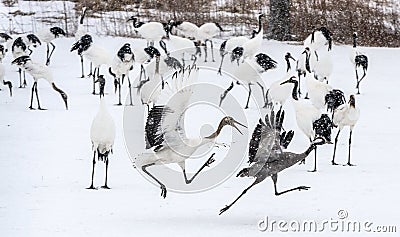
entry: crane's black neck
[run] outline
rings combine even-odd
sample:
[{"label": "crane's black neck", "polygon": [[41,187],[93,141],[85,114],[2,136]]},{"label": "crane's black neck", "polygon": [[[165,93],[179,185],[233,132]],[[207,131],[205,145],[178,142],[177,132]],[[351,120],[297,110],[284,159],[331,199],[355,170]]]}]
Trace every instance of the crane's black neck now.
[{"label": "crane's black neck", "polygon": [[260,15],[258,19],[258,29],[257,34],[259,34],[262,28],[262,17],[264,16]]},{"label": "crane's black neck", "polygon": [[298,101],[298,97],[297,93],[298,87],[298,81],[295,81],[291,83],[295,84],[294,85],[292,92],[292,97],[294,100]]},{"label": "crane's black neck", "polygon": [[83,25],[84,18],[86,13],[86,9],[85,8],[80,19],[80,24]]},{"label": "crane's black neck", "polygon": [[355,36],[353,36],[353,48],[356,48],[357,46],[357,37]]},{"label": "crane's black neck", "polygon": [[285,56],[285,60],[287,64],[287,72],[289,72],[291,68],[290,60],[288,56]]}]

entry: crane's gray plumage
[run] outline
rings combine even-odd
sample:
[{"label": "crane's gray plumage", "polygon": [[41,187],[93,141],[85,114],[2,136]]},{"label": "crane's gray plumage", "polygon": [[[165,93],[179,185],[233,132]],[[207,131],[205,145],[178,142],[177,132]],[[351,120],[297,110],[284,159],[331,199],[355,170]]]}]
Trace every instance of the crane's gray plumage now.
[{"label": "crane's gray plumage", "polygon": [[231,203],[220,210],[220,215],[227,210],[243,196],[250,188],[266,179],[267,177],[271,177],[274,183],[275,195],[279,195],[296,190],[308,190],[310,187],[301,186],[280,192],[277,191],[277,176],[279,172],[294,165],[307,157],[310,152],[315,149],[317,145],[325,144],[326,140],[320,137],[316,138],[310,145],[305,152],[298,154],[290,152],[284,151],[294,135],[292,130],[286,133],[281,131],[285,113],[280,109],[276,114],[271,110],[271,114],[266,116],[265,122],[260,119],[259,123],[254,130],[252,138],[250,142],[249,155],[249,160],[250,166],[241,170],[237,175],[237,177],[254,177],[255,181],[247,188],[242,192],[240,196]]}]

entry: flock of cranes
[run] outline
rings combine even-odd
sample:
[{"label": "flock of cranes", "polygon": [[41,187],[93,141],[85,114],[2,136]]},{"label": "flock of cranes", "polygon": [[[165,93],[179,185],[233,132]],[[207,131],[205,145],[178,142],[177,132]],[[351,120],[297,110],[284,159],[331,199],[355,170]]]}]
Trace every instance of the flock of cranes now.
[{"label": "flock of cranes", "polygon": [[[147,42],[146,48],[133,48],[130,43],[126,43],[113,55],[106,49],[96,43],[90,33],[85,31],[82,23],[87,11],[84,7],[75,37],[76,41],[71,47],[70,52],[76,51],[80,57],[82,69],[81,76],[85,78],[84,67],[84,60],[89,61],[91,66],[90,76],[93,80],[92,94],[100,94],[100,108],[93,121],[90,133],[93,153],[93,163],[90,189],[96,189],[93,183],[96,161],[103,161],[106,165],[105,183],[102,188],[110,188],[107,184],[109,157],[113,150],[116,130],[112,115],[107,110],[104,97],[105,75],[101,74],[101,66],[107,66],[109,74],[113,77],[115,91],[118,95],[118,105],[122,105],[121,85],[127,80],[129,92],[129,105],[133,105],[133,96],[132,89],[136,89],[142,102],[149,109],[145,129],[146,151],[135,158],[134,165],[141,170],[160,186],[163,199],[167,194],[167,188],[160,179],[153,174],[149,167],[174,163],[181,167],[186,185],[192,183],[202,170],[212,165],[215,153],[211,155],[191,178],[187,176],[185,163],[200,147],[221,145],[215,141],[225,126],[233,127],[241,134],[239,127],[247,128],[247,126],[229,116],[222,118],[216,130],[208,136],[197,138],[189,137],[185,131],[184,120],[186,111],[200,74],[196,61],[202,58],[202,48],[204,52],[204,62],[208,60],[208,43],[211,49],[211,61],[215,63],[214,52],[214,38],[224,29],[217,23],[206,23],[199,27],[193,23],[171,20],[165,23],[155,22],[140,22],[137,17],[132,17],[127,20],[132,21],[134,30]],[[350,95],[347,103],[344,93],[339,89],[333,89],[329,82],[332,72],[332,33],[325,27],[317,28],[304,40],[304,50],[297,60],[289,51],[283,56],[286,62],[286,74],[266,89],[260,75],[277,67],[277,62],[262,51],[263,35],[263,13],[258,18],[258,28],[252,31],[252,36],[237,36],[224,41],[220,46],[221,61],[216,75],[223,73],[224,59],[227,55],[235,68],[235,79],[220,97],[220,106],[235,84],[243,85],[248,88],[248,96],[244,109],[248,108],[253,85],[257,84],[262,91],[264,106],[269,111],[264,119],[260,118],[259,122],[253,131],[248,150],[249,167],[242,169],[236,176],[255,178],[254,182],[239,195],[232,203],[221,209],[220,214],[224,213],[252,187],[271,176],[273,182],[276,196],[295,190],[308,190],[309,187],[301,186],[280,192],[277,189],[277,178],[279,172],[292,166],[297,163],[304,163],[309,154],[314,151],[314,167],[313,172],[317,171],[317,145],[332,144],[331,135],[334,129],[338,128],[334,142],[332,165],[337,165],[335,158],[339,134],[346,125],[350,128],[347,165],[351,166],[351,143],[352,133],[360,114],[355,95]],[[2,60],[8,50],[13,56],[12,64],[19,68],[20,88],[27,86],[25,71],[33,78],[31,93],[30,109],[34,109],[33,102],[35,93],[38,109],[42,111],[37,86],[39,79],[45,79],[60,96],[68,110],[68,95],[55,84],[50,65],[51,59],[56,47],[52,41],[66,34],[60,27],[53,27],[34,34],[12,37],[4,33],[0,34],[3,43],[0,47],[0,75],[2,83],[8,87],[12,97],[12,82],[4,80],[4,67]],[[309,139],[309,145],[304,152],[298,154],[288,151],[288,147],[294,135],[294,131],[283,129],[283,123],[285,116],[284,106],[289,101],[293,105],[299,130]],[[355,69],[357,94],[360,94],[360,83],[366,76],[368,65],[368,57],[357,49],[358,34],[354,32],[351,59]],[[47,51],[45,63],[33,61],[30,55],[42,43],[47,43]],[[136,66],[140,66],[140,79],[135,86],[130,78],[130,73]],[[159,97],[174,95],[174,99],[167,104],[159,103]],[[305,80],[307,95],[303,97],[305,90],[300,88],[302,76]],[[178,50],[181,54],[181,58],[174,58],[170,52]],[[166,77],[169,71],[174,71],[172,77]],[[95,92],[98,83],[99,93]],[[359,77],[360,69],[364,74]]]}]

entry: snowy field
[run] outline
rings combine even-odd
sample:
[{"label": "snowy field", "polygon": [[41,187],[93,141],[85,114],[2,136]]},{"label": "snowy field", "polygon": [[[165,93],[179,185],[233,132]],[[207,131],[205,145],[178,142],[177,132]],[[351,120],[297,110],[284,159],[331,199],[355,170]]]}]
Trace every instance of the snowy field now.
[{"label": "snowy field", "polygon": [[[137,154],[144,151],[143,120],[145,108],[136,101],[133,108],[114,105],[118,99],[113,90],[113,82],[103,66],[102,73],[107,75],[106,100],[117,126],[117,134],[114,147],[114,153],[110,156],[109,181],[110,190],[89,190],[92,159],[91,143],[89,138],[90,126],[98,108],[99,97],[91,95],[92,79],[80,79],[80,63],[77,54],[69,52],[73,38],[56,39],[56,47],[51,64],[56,84],[69,95],[69,111],[65,110],[62,100],[46,81],[40,80],[38,86],[41,103],[47,111],[29,110],[31,78],[27,74],[28,88],[18,89],[18,74],[9,54],[3,62],[6,68],[6,78],[15,84],[12,99],[5,87],[0,93],[0,224],[0,236],[203,236],[208,233],[214,236],[273,236],[283,235],[279,230],[260,232],[257,227],[259,220],[266,219],[287,222],[313,220],[318,223],[331,219],[338,220],[338,210],[345,210],[348,214],[347,221],[373,222],[372,229],[380,225],[396,226],[400,232],[399,189],[400,147],[397,146],[400,129],[397,122],[400,114],[398,68],[399,49],[375,48],[360,48],[369,55],[370,65],[367,77],[361,84],[361,95],[356,96],[356,102],[361,111],[361,116],[353,132],[352,161],[356,166],[331,166],[333,145],[325,145],[319,148],[318,173],[306,172],[313,168],[313,156],[309,156],[305,165],[295,165],[279,174],[278,189],[282,190],[303,185],[312,187],[309,191],[293,192],[275,197],[272,180],[268,179],[253,188],[229,210],[222,215],[218,215],[220,209],[231,202],[251,183],[252,179],[231,177],[216,187],[203,192],[187,194],[169,191],[165,200],[160,197],[160,189],[148,181],[132,166],[131,159],[136,154],[129,154],[126,146],[130,146]],[[334,45],[333,50],[334,69],[330,82],[334,88],[340,88],[346,93],[346,99],[355,92],[355,77],[352,65],[349,60],[350,47]],[[289,51],[296,59],[302,51],[301,46],[265,40],[262,50],[278,62],[278,69],[263,74],[264,83],[268,85],[284,76],[286,68],[283,55]],[[292,104],[288,102],[284,107],[287,113],[285,128],[295,130],[295,136],[288,150],[302,152],[308,145],[308,140],[297,128]],[[132,122],[135,143],[125,145],[123,125],[123,109],[135,109],[138,119]],[[144,41],[120,38],[97,38],[96,40],[114,54],[127,41],[137,48],[145,45]],[[232,82],[226,77],[218,76],[215,71],[201,70],[199,81],[215,83],[225,88]],[[343,164],[347,162],[348,129],[341,133],[337,151],[337,162]],[[206,119],[215,128],[222,115],[216,112],[205,113],[192,111],[197,120],[193,122],[199,125]],[[245,112],[249,129],[244,136],[250,134],[259,118],[259,111],[253,102]],[[247,91],[238,85],[232,92],[244,108]],[[104,181],[104,164],[96,165],[95,186],[101,186]],[[33,59],[44,63],[46,46],[42,46],[33,53]],[[216,149],[216,166],[224,159],[224,148]],[[205,158],[200,161],[188,161],[191,173],[204,162]],[[225,127],[222,140],[237,132]],[[324,236],[336,236],[344,233],[325,231]],[[311,236],[308,232],[290,234],[290,236]],[[254,85],[255,97],[260,98],[259,88]],[[369,233],[368,236],[389,236],[382,233]],[[123,95],[127,94],[126,83],[123,88]],[[229,108],[229,103],[223,103],[222,108]],[[217,68],[218,62],[208,64]],[[238,145],[234,140],[230,148]],[[200,173],[198,180],[206,177]],[[136,67],[131,77],[138,71]],[[231,170],[235,175],[238,170]],[[242,167],[247,165],[243,160]]]}]

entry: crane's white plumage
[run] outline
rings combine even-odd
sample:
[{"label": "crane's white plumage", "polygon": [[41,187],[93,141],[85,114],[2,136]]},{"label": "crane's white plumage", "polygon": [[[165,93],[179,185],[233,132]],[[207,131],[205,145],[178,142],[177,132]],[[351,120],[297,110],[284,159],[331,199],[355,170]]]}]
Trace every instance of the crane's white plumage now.
[{"label": "crane's white plumage", "polygon": [[332,86],[330,86],[330,85],[315,79],[309,74],[306,77],[306,85],[309,99],[316,108],[321,109],[325,107],[325,96],[332,90]]},{"label": "crane's white plumage", "polygon": [[[333,68],[333,64],[331,55],[330,51],[328,51],[322,50],[324,51],[319,51],[317,52],[318,56],[318,59],[311,63],[312,68],[316,78],[318,78],[318,80],[323,81],[329,82],[330,76],[332,74]],[[314,58],[312,55],[311,60],[312,61],[313,57]]]},{"label": "crane's white plumage", "polygon": [[93,147],[93,151],[98,150],[102,155],[107,151],[111,151],[114,143],[116,131],[115,124],[113,119],[111,115],[108,111],[106,107],[104,97],[100,101],[99,109],[92,123],[90,133],[90,138],[92,142]]},{"label": "crane's white plumage", "polygon": [[267,95],[268,103],[272,103],[271,105],[275,107],[276,106],[283,106],[291,94],[293,89],[293,84],[280,84],[288,79],[292,76],[289,75],[280,80],[273,82],[268,90]]},{"label": "crane's white plumage", "polygon": [[347,165],[352,166],[351,161],[350,163],[351,151],[351,143],[352,133],[353,129],[357,122],[360,116],[360,111],[358,107],[356,107],[354,95],[351,95],[348,104],[344,104],[338,107],[335,111],[333,118],[333,122],[339,129],[337,135],[335,139],[335,143],[333,156],[332,163],[334,165],[336,165],[335,161],[336,147],[339,135],[341,131],[344,127],[349,126],[350,128],[349,142],[348,151],[348,160]]},{"label": "crane's white plumage", "polygon": [[54,90],[60,94],[65,104],[67,110],[68,108],[67,98],[67,94],[56,86],[53,79],[53,75],[51,70],[48,66],[35,62],[32,61],[29,56],[21,56],[13,61],[12,64],[15,64],[27,72],[32,76],[34,80],[34,85],[33,83],[32,89],[30,109],[33,109],[32,105],[33,101],[33,94],[35,91],[39,110],[40,109],[42,109],[40,105],[39,100],[37,88],[37,83],[39,79],[44,79],[51,85]]},{"label": "crane's white plumage", "polygon": [[190,22],[185,21],[174,25],[176,27],[177,31],[177,35],[179,35],[187,38],[194,39],[198,38],[197,34],[198,34],[199,27],[196,25]]},{"label": "crane's white plumage", "polygon": [[214,162],[213,154],[199,170],[195,173],[191,179],[188,179],[185,169],[185,161],[199,148],[204,145],[214,145],[214,142],[225,125],[229,125],[234,127],[239,130],[234,123],[239,123],[229,116],[222,119],[216,131],[209,136],[192,138],[187,136],[185,129],[184,122],[185,113],[188,107],[194,87],[190,86],[198,79],[198,69],[194,67],[176,71],[167,85],[162,96],[167,102],[163,105],[153,107],[149,113],[145,129],[146,149],[153,148],[151,152],[146,152],[136,157],[134,163],[137,168],[140,168],[155,181],[161,186],[161,196],[165,198],[167,193],[165,185],[161,182],[146,169],[151,166],[176,163],[182,168],[186,184],[191,183],[196,176],[207,166]]},{"label": "crane's white plumage", "polygon": [[113,146],[116,132],[115,125],[114,121],[111,115],[107,110],[105,103],[104,97],[100,99],[100,106],[98,112],[95,117],[92,123],[90,133],[90,137],[92,144],[92,149],[94,153],[93,158],[93,162],[91,184],[88,189],[95,189],[94,185],[93,185],[96,160],[103,161],[106,165],[105,179],[105,183],[101,188],[109,189],[107,184],[108,176],[108,171],[109,155],[113,150]]}]

